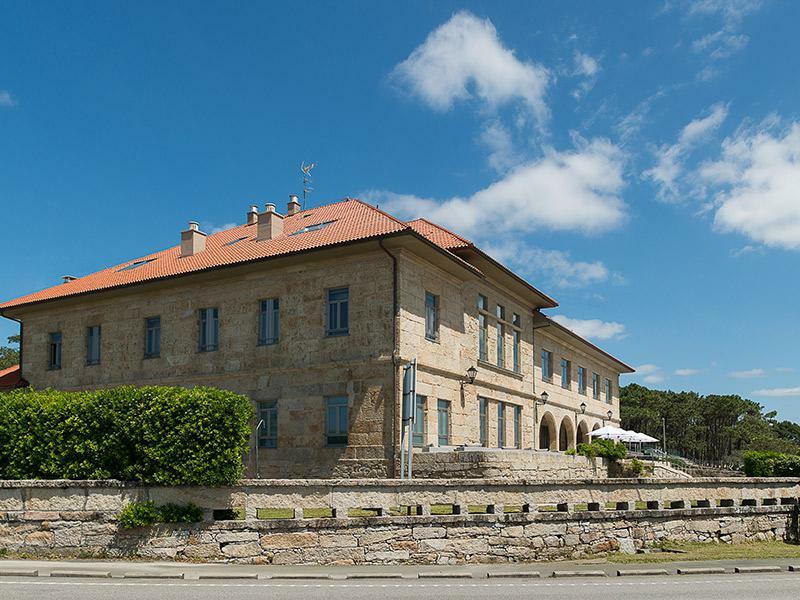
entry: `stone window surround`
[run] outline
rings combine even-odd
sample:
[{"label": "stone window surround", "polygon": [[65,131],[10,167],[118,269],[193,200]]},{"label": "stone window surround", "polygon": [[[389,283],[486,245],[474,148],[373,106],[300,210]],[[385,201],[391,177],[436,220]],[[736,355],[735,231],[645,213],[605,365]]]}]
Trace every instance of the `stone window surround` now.
[{"label": "stone window surround", "polygon": [[[505,355],[508,351],[508,338],[511,337],[509,332],[515,331],[522,335],[522,331],[521,318],[517,324],[513,320],[513,315],[520,315],[515,312],[511,312],[512,316],[512,321],[505,318],[501,318],[496,314],[498,309],[502,306],[504,315],[508,314],[506,307],[495,302],[496,309],[494,313],[488,310],[489,302],[489,295],[479,292],[477,296],[487,299],[486,309],[480,307],[480,304],[476,305],[478,314],[483,316],[485,320],[487,333],[486,338],[486,360],[481,359],[479,354],[478,363],[484,366],[488,366],[497,369],[506,374],[518,377],[522,373],[505,367],[507,361]],[[504,356],[503,365],[488,362],[488,356],[489,352],[488,343],[489,338],[488,329],[492,322],[496,329],[501,325],[503,330],[504,347],[503,348]],[[513,337],[511,342],[513,345]]]}]

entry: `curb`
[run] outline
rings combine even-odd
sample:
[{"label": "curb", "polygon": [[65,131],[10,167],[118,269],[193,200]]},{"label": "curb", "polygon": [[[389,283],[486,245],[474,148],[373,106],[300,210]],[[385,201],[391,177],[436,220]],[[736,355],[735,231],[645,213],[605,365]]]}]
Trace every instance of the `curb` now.
[{"label": "curb", "polygon": [[725,574],[726,572],[725,568],[719,567],[702,567],[698,568],[677,568],[677,575],[697,575],[720,574]]},{"label": "curb", "polygon": [[552,577],[556,578],[579,577],[606,577],[607,575],[605,571],[585,571],[552,571]]},{"label": "curb", "polygon": [[122,579],[169,579],[173,580],[177,579],[184,580],[184,573],[156,573],[134,572],[126,572],[122,574]]},{"label": "curb", "polygon": [[35,577],[39,576],[38,570],[8,570],[4,569],[0,571],[0,577],[4,576],[13,577]]},{"label": "curb", "polygon": [[470,579],[474,576],[469,572],[420,572],[417,576],[421,579],[426,578],[437,579]]},{"label": "curb", "polygon": [[755,566],[735,567],[733,572],[742,574],[747,573],[767,573],[782,572],[782,568],[779,566],[763,565],[765,566]]},{"label": "curb", "polygon": [[49,577],[62,578],[110,578],[111,576],[110,572],[104,571],[89,571],[67,570],[54,570],[49,573]]},{"label": "curb", "polygon": [[374,573],[364,572],[362,573],[349,573],[344,576],[345,579],[350,580],[377,579],[402,579],[404,574],[398,573],[382,573],[376,572]]},{"label": "curb", "polygon": [[521,571],[515,572],[501,571],[491,572],[491,571],[487,573],[487,577],[491,579],[492,578],[540,578],[541,576],[540,572],[528,571]]},{"label": "curb", "polygon": [[200,580],[217,579],[228,579],[239,580],[244,579],[251,580],[258,579],[258,573],[234,573],[230,574],[214,573],[200,573],[197,578]]},{"label": "curb", "polygon": [[618,577],[635,576],[668,576],[669,572],[665,569],[646,569],[641,570],[617,570],[616,574]]}]

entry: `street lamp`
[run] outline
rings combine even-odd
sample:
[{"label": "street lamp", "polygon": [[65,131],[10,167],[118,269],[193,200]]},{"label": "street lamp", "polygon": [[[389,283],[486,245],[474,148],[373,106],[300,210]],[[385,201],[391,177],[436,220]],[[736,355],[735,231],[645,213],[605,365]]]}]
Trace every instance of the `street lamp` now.
[{"label": "street lamp", "polygon": [[[578,435],[579,435],[578,430],[579,430],[578,423],[578,414],[576,410],[575,417],[575,428],[576,446],[578,442],[579,444]],[[581,414],[585,414],[587,405],[584,401],[579,406]]]}]

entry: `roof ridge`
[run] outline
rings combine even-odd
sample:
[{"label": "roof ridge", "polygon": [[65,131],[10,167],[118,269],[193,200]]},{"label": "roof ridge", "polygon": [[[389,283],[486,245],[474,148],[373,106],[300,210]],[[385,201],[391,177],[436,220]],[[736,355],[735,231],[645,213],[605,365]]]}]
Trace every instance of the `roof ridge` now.
[{"label": "roof ridge", "polygon": [[401,225],[405,228],[410,228],[407,222],[405,222],[395,217],[389,213],[365,201],[358,198],[351,198],[349,197],[344,200],[347,201],[354,201],[366,206],[375,211],[395,222]]}]

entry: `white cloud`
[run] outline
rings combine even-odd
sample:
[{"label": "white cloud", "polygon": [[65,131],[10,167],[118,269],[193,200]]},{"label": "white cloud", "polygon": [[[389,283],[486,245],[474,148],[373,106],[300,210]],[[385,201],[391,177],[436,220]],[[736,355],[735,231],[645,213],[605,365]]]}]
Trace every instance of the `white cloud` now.
[{"label": "white cloud", "polygon": [[652,180],[659,187],[658,196],[664,201],[676,201],[680,199],[680,188],[679,181],[683,171],[685,156],[697,145],[703,141],[721,125],[727,117],[728,109],[726,105],[719,103],[711,107],[708,115],[691,121],[682,129],[675,144],[661,146],[658,150],[658,160],[655,166],[644,172],[644,176]]},{"label": "white cloud", "polygon": [[578,288],[606,281],[612,274],[602,261],[587,262],[571,260],[569,253],[556,250],[547,250],[529,246],[518,240],[505,240],[499,243],[487,243],[484,250],[495,259],[532,279],[543,277],[549,284],[559,288]]},{"label": "white cloud", "polygon": [[646,375],[655,373],[660,371],[660,367],[656,365],[648,363],[635,367],[636,373],[640,375]]},{"label": "white cloud", "polygon": [[17,105],[16,101],[9,91],[4,90],[0,90],[0,107],[7,108],[11,108]]},{"label": "white cloud", "polygon": [[795,369],[790,367],[777,367],[774,369],[776,372],[783,373],[788,373],[795,372]]},{"label": "white cloud", "polygon": [[755,368],[750,370],[734,371],[730,373],[729,372],[729,376],[736,378],[753,378],[765,376],[767,374],[766,370],[759,368]]},{"label": "white cloud", "polygon": [[709,16],[721,19],[721,28],[693,41],[692,48],[695,52],[704,53],[712,60],[722,60],[743,49],[749,41],[749,37],[740,31],[744,17],[760,9],[762,2],[758,0],[698,0],[689,4],[689,16]]},{"label": "white cloud", "polygon": [[508,130],[498,120],[493,120],[485,125],[480,135],[480,141],[488,148],[490,152],[487,160],[490,166],[499,173],[504,173],[521,162],[521,158],[514,148],[512,137]]},{"label": "white cloud", "polygon": [[794,387],[792,388],[781,388],[761,389],[753,391],[752,395],[756,396],[771,397],[800,397],[800,387]]},{"label": "white cloud", "polygon": [[607,322],[596,319],[576,319],[561,315],[557,315],[552,318],[561,325],[581,336],[590,339],[602,340],[617,339],[624,336],[625,332],[625,326],[617,322]]},{"label": "white cloud", "polygon": [[599,59],[593,57],[587,54],[576,51],[574,55],[575,66],[572,75],[585,78],[572,93],[573,97],[578,101],[593,88],[596,82],[600,68]]},{"label": "white cloud", "polygon": [[703,373],[703,369],[689,368],[682,368],[674,370],[675,375],[680,376],[692,376],[697,375]]},{"label": "white cloud", "polygon": [[579,141],[577,149],[561,152],[549,149],[542,158],[518,166],[501,179],[468,197],[455,197],[441,201],[379,190],[366,191],[363,196],[373,202],[379,202],[391,212],[406,218],[425,217],[454,229],[468,236],[508,235],[515,232],[527,233],[538,230],[575,231],[591,234],[611,230],[621,225],[627,218],[626,207],[620,195],[624,184],[622,173],[624,157],[621,151],[607,140],[598,139],[589,142]]},{"label": "white cloud", "polygon": [[410,53],[408,58],[394,68],[392,78],[436,110],[449,110],[457,100],[465,100],[477,96],[489,109],[518,100],[526,106],[541,124],[549,114],[544,99],[551,76],[546,68],[533,62],[519,60],[512,51],[503,45],[492,22],[487,19],[480,19],[468,11],[460,11],[428,35],[425,41]]},{"label": "white cloud", "polygon": [[235,223],[226,223],[219,226],[209,222],[204,224],[204,229],[211,235],[230,229],[238,225]]},{"label": "white cloud", "polygon": [[769,118],[754,129],[741,129],[734,135],[723,140],[721,157],[716,161],[705,163],[699,170],[699,177],[716,189],[714,225],[719,232],[736,232],[764,245],[789,249],[800,249],[800,202],[797,195],[800,184],[800,123],[795,122],[783,130],[779,130],[775,118]]},{"label": "white cloud", "polygon": [[635,372],[632,377],[641,377],[644,383],[655,384],[663,382],[665,378],[663,376],[661,367],[657,365],[649,363],[647,363],[635,367]]},{"label": "white cloud", "polygon": [[655,384],[660,383],[664,381],[663,375],[659,374],[654,374],[643,377],[643,381],[646,383]]}]

